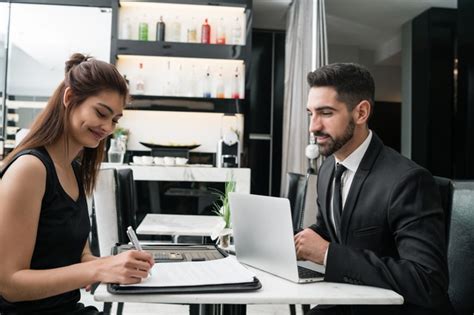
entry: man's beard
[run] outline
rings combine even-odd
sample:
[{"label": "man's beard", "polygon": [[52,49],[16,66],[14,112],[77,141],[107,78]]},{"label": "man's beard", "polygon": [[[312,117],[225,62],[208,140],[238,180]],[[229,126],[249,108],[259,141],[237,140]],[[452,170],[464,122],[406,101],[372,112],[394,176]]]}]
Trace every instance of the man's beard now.
[{"label": "man's beard", "polygon": [[354,119],[353,121],[352,117],[344,132],[344,133],[341,137],[335,138],[325,133],[321,132],[316,132],[314,136],[329,136],[329,141],[324,144],[318,144],[320,154],[326,157],[331,155],[336,152],[340,149],[350,140],[351,140],[354,134],[355,126]]}]

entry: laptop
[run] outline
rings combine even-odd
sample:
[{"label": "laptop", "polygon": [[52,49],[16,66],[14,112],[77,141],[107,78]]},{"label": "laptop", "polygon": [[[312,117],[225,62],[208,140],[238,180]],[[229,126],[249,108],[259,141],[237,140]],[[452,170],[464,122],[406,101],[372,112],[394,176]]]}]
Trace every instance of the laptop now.
[{"label": "laptop", "polygon": [[229,199],[232,216],[232,225],[236,256],[238,260],[242,263],[298,283],[322,281],[324,277],[324,266],[318,265],[311,262],[303,262],[297,261],[296,252],[294,243],[290,204],[288,198],[283,198],[237,193],[229,193]]}]

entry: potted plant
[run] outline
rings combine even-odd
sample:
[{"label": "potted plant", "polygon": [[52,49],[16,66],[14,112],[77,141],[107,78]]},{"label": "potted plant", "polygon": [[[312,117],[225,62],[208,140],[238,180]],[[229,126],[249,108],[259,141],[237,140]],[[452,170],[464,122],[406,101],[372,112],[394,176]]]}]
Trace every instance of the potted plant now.
[{"label": "potted plant", "polygon": [[234,192],[236,183],[235,181],[226,181],[225,186],[224,193],[218,190],[214,190],[214,192],[219,198],[214,202],[213,207],[213,212],[219,216],[221,216],[223,220],[223,224],[216,228],[216,232],[210,238],[214,239],[218,238],[218,243],[220,246],[225,248],[229,245],[231,233],[232,233],[231,226],[231,211],[228,196],[230,192]]}]

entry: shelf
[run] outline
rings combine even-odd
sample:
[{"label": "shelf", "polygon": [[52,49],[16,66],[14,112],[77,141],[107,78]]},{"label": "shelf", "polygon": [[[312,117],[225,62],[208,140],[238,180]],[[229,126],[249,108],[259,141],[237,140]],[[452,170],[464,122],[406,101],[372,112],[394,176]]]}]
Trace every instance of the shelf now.
[{"label": "shelf", "polygon": [[[129,78],[132,94],[136,91],[137,78],[145,82],[145,92],[149,95],[132,95],[132,103],[126,108],[134,110],[149,110],[236,113],[242,113],[247,106],[248,99],[223,99],[177,96],[165,96],[161,94],[180,94],[174,91],[176,84],[191,85],[197,89],[202,82],[196,80],[193,75],[186,75],[193,72],[196,77],[204,77],[208,71],[211,75],[210,90],[216,91],[218,83],[215,79],[218,73],[222,73],[226,96],[231,96],[235,83],[233,74],[237,71],[239,78],[239,94],[247,96],[249,91],[245,81],[249,74],[248,64],[251,57],[251,40],[252,0],[132,0],[126,1],[114,0],[112,7],[112,35],[111,58],[121,73]],[[154,26],[157,20],[162,14],[166,24],[178,15],[182,28],[187,28],[194,17],[198,22],[208,19],[211,26],[216,26],[223,18],[228,29],[233,21],[240,21],[241,36],[236,45],[205,44],[184,42],[183,32],[181,32],[180,41],[154,41],[156,33]],[[148,41],[138,41],[138,22],[142,20],[149,24]],[[138,73],[139,63],[143,64],[142,72]],[[227,36],[233,34],[227,31]]]},{"label": "shelf", "polygon": [[177,4],[200,5],[206,5],[221,7],[221,6],[234,7],[250,7],[252,2],[249,0],[244,1],[240,0],[220,0],[216,1],[204,0],[123,0],[118,2],[122,5],[126,3],[166,3]]},{"label": "shelf", "polygon": [[236,60],[245,59],[245,53],[244,46],[236,45],[223,45],[211,44],[191,43],[169,42],[148,41],[128,40],[117,40],[116,58],[119,55],[157,56],[195,58],[218,59],[234,59]]},{"label": "shelf", "polygon": [[180,111],[216,112],[229,113],[240,113],[244,100],[240,99],[224,99],[208,98],[186,97],[151,96],[143,95],[132,95],[132,102],[127,107],[127,109],[146,110],[157,110]]}]

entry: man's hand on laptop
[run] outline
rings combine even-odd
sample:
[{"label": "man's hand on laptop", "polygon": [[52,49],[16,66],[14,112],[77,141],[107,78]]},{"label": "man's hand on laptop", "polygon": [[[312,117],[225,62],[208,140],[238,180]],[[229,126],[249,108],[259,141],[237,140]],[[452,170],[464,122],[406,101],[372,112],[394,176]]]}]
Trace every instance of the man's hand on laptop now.
[{"label": "man's hand on laptop", "polygon": [[300,260],[308,260],[322,265],[324,262],[324,258],[329,245],[329,243],[318,234],[311,229],[307,228],[294,236],[295,245],[297,257]]}]

